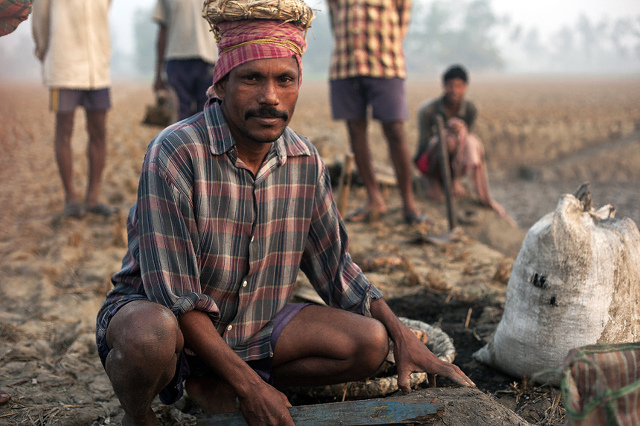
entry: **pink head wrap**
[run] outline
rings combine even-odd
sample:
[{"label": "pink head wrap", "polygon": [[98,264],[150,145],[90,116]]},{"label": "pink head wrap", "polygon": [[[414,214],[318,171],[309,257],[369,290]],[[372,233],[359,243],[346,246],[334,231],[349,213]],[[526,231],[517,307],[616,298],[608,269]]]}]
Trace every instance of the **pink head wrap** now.
[{"label": "pink head wrap", "polygon": [[272,58],[279,58],[295,56],[299,68],[300,84],[302,79],[302,64],[301,57],[306,49],[305,30],[295,24],[272,20],[243,20],[239,21],[227,21],[216,24],[216,29],[220,38],[218,44],[219,55],[214,69],[213,84],[218,82],[234,68],[252,60]]}]

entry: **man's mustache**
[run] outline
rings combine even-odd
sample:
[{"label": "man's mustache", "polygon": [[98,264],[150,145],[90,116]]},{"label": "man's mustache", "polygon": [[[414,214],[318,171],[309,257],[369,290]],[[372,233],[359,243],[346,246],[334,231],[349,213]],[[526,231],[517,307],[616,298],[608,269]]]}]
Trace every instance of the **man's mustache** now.
[{"label": "man's mustache", "polygon": [[289,116],[287,112],[278,110],[274,107],[262,107],[258,109],[252,109],[248,110],[245,114],[245,119],[252,117],[261,117],[276,118],[280,118],[287,122]]}]

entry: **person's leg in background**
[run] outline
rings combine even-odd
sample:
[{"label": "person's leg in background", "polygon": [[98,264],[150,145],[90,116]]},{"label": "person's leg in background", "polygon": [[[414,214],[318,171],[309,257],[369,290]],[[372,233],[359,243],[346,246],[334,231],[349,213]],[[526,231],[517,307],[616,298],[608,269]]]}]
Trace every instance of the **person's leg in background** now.
[{"label": "person's leg in background", "polygon": [[85,201],[85,205],[87,212],[107,217],[111,216],[114,212],[113,208],[99,201],[101,190],[102,179],[106,161],[107,130],[106,129],[107,113],[111,106],[109,88],[86,91],[83,100],[83,104],[86,113],[87,131],[89,138],[87,150],[87,155],[89,164],[88,169],[88,181]]},{"label": "person's leg in background", "polygon": [[405,122],[408,117],[408,112],[403,78],[366,78],[363,82],[366,88],[368,100],[371,105],[374,119],[380,120],[388,147],[390,156],[395,172],[403,203],[403,216],[406,223],[417,224],[426,222],[427,218],[419,212],[415,204],[412,181],[412,164],[406,139]]},{"label": "person's leg in background", "polygon": [[208,98],[207,93],[208,88],[212,85],[214,64],[208,63],[200,60],[201,64],[198,68],[200,70],[196,79],[195,89],[195,93],[196,105],[195,113],[202,111],[206,102]]},{"label": "person's leg in background", "polygon": [[79,202],[73,181],[73,156],[71,144],[71,138],[73,133],[75,109],[79,101],[79,91],[53,88],[50,93],[50,108],[56,115],[54,141],[55,156],[65,195],[64,215],[74,218],[79,218],[84,216],[85,212],[84,206]]},{"label": "person's leg in background", "polygon": [[178,99],[178,121],[182,120],[191,116],[192,114],[192,103],[193,99],[191,94],[192,90],[193,82],[190,77],[191,72],[189,70],[189,60],[170,60],[166,62],[166,71],[168,83],[174,90]]},{"label": "person's leg in background", "polygon": [[330,84],[332,116],[334,120],[345,120],[348,130],[350,147],[354,155],[356,166],[367,192],[368,201],[366,205],[347,215],[345,219],[353,222],[374,220],[387,211],[387,207],[374,172],[373,163],[368,140],[367,100],[361,77],[345,79],[332,80]]}]

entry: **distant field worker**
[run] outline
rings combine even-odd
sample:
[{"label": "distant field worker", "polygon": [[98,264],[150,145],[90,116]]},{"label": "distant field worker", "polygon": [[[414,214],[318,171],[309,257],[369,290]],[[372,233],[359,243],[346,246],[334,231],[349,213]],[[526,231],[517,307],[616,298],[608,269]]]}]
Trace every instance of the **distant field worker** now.
[{"label": "distant field worker", "polygon": [[[109,66],[111,51],[108,17],[110,0],[39,0],[33,4],[32,28],[35,45],[35,55],[43,64],[44,83],[50,90],[50,109],[56,114],[55,137],[55,154],[65,193],[64,213],[67,217],[80,218],[89,213],[108,217],[114,212],[113,208],[99,201],[101,181],[106,160],[106,127],[107,111],[111,108],[110,91],[110,73]],[[71,138],[74,125],[75,108],[79,106],[85,109],[89,139],[88,146],[89,174],[85,200],[81,201],[76,193],[73,182]]]},{"label": "distant field worker", "polygon": [[31,13],[31,6],[32,0],[0,0],[0,36],[6,35],[14,31],[20,23],[27,19],[29,14]]},{"label": "distant field worker", "polygon": [[[31,11],[31,0],[0,0],[0,36],[6,35],[14,31],[20,23],[27,19]],[[11,395],[3,390],[0,390],[0,405],[3,405],[7,403],[11,400]]]},{"label": "distant field worker", "polygon": [[402,43],[408,29],[412,0],[349,1],[345,0],[328,0],[334,43],[330,71],[330,86],[331,106],[333,119],[346,121],[351,146],[359,173],[367,190],[368,203],[345,217],[348,222],[371,221],[387,211],[387,206],[374,173],[367,132],[369,109],[373,118],[380,121],[402,197],[404,221],[409,224],[425,223],[428,219],[418,211],[413,195],[410,152],[407,145],[404,123],[408,117],[405,89],[406,69]]},{"label": "distant field worker", "polygon": [[442,176],[443,171],[441,162],[439,141],[436,122],[439,114],[445,123],[444,136],[447,141],[452,181],[453,195],[457,198],[465,196],[466,192],[461,182],[462,177],[469,175],[481,203],[493,209],[499,216],[503,217],[515,226],[515,221],[509,216],[501,205],[491,198],[490,193],[483,145],[479,137],[471,132],[477,116],[477,110],[474,104],[464,98],[468,83],[467,71],[461,65],[453,65],[443,75],[444,94],[438,98],[426,101],[419,107],[418,116],[419,136],[417,152],[414,158],[415,164],[425,178],[427,186],[427,197],[438,201],[443,199]]},{"label": "distant field worker", "polygon": [[156,6],[153,17],[158,24],[156,68],[154,86],[156,92],[166,88],[163,73],[166,73],[167,83],[176,93],[178,100],[178,119],[181,120],[203,110],[207,97],[206,91],[211,85],[213,70],[217,56],[216,42],[207,22],[202,18],[203,0],[158,0]]}]

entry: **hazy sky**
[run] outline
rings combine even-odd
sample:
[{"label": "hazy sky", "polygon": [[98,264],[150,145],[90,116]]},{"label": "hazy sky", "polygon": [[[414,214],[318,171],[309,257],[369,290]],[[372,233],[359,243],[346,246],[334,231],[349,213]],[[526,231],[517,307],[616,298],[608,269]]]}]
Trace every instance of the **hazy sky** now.
[{"label": "hazy sky", "polygon": [[[580,15],[585,14],[594,24],[604,18],[610,21],[623,17],[640,17],[640,0],[538,0],[534,2],[519,0],[490,0],[495,15],[509,17],[512,26],[519,25],[525,30],[535,27],[539,30],[540,40],[544,43],[549,41],[551,35],[559,30],[564,26],[574,27]],[[113,32],[113,38],[120,50],[129,53],[133,53],[133,20],[134,14],[138,9],[148,10],[155,5],[156,0],[112,0],[111,6],[110,19]],[[20,25],[15,34],[0,38],[0,48],[13,48],[18,47],[32,50],[30,21]],[[310,7],[321,10],[326,8],[326,0],[306,0]],[[458,3],[465,3],[472,0],[448,0],[453,7]],[[420,2],[429,3],[435,0],[413,0],[414,3]],[[151,20],[150,13],[145,18]],[[2,58],[0,58],[0,66],[2,66]]]},{"label": "hazy sky", "polygon": [[636,0],[537,0],[533,2],[518,0],[490,0],[494,11],[499,15],[510,15],[514,24],[519,24],[526,28],[534,26],[538,27],[544,36],[559,29],[564,25],[573,25],[580,15],[584,14],[592,20],[597,22],[604,16],[611,20],[622,17],[640,15],[640,1]]},{"label": "hazy sky", "polygon": [[[545,38],[565,25],[573,26],[580,15],[584,13],[593,21],[598,21],[605,16],[609,19],[613,19],[626,16],[640,16],[640,0],[536,0],[535,2],[518,0],[491,0],[492,7],[496,14],[510,16],[513,24],[521,24],[524,28],[537,27],[540,31],[541,38]],[[112,21],[121,21],[117,31],[122,33],[124,40],[128,39],[132,34],[132,19],[134,11],[139,8],[148,8],[153,6],[156,0],[112,0],[112,8],[111,15]],[[315,9],[324,9],[326,3],[322,0],[307,0],[308,5]],[[421,1],[429,2],[429,0],[412,0],[416,2]],[[127,50],[127,46],[122,47]]]}]

